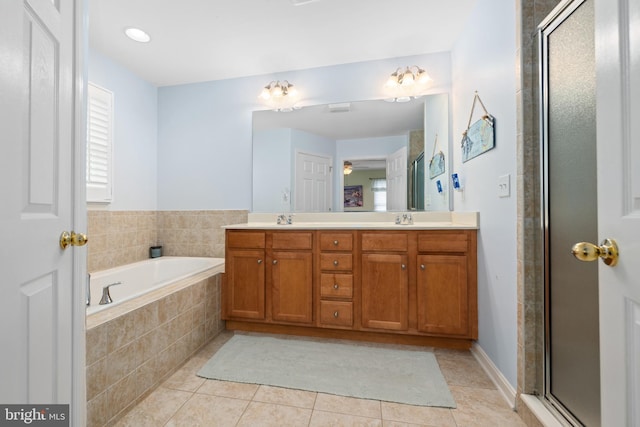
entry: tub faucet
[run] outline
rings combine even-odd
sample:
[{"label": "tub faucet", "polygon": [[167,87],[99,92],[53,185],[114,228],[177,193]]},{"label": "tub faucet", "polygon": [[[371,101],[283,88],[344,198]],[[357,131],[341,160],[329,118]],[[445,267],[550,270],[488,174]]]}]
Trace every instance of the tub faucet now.
[{"label": "tub faucet", "polygon": [[103,287],[103,290],[101,299],[99,303],[101,305],[109,304],[113,302],[112,298],[110,296],[109,288],[112,286],[119,285],[123,283],[124,282],[119,281],[114,283],[113,283]]}]

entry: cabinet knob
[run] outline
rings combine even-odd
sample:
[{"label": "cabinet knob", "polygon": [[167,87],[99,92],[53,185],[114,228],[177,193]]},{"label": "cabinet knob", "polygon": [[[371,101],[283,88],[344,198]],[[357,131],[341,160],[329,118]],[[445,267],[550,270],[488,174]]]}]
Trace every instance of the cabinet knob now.
[{"label": "cabinet knob", "polygon": [[263,262],[262,259],[258,259],[257,262],[259,264],[261,264]]},{"label": "cabinet knob", "polygon": [[402,270],[406,270],[406,265],[404,264],[401,265]]},{"label": "cabinet knob", "polygon": [[339,243],[339,241],[338,240],[334,240],[333,243],[336,247]]},{"label": "cabinet knob", "polygon": [[334,318],[338,318],[339,314],[338,310],[337,312],[336,310],[333,314]]},{"label": "cabinet knob", "polygon": [[425,270],[425,268],[426,268],[424,264],[421,264],[420,266],[421,270]]},{"label": "cabinet knob", "polygon": [[338,266],[338,260],[334,260],[333,264],[335,265],[333,266]]},{"label": "cabinet knob", "polygon": [[339,287],[339,286],[336,282],[333,286],[333,288],[337,290]]},{"label": "cabinet knob", "polygon": [[277,260],[273,260],[272,263],[274,265],[275,265],[279,262]]}]

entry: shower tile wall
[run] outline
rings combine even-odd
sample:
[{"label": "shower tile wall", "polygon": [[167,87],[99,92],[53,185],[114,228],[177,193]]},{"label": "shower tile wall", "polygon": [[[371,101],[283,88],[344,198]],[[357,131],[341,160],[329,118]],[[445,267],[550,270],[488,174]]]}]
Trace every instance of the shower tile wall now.
[{"label": "shower tile wall", "polygon": [[193,256],[224,257],[224,230],[220,227],[223,225],[246,222],[248,211],[244,210],[161,211],[109,211],[89,210],[88,215],[88,271],[92,272],[140,261],[149,258],[149,247],[158,244],[163,244],[164,255],[177,256]]}]

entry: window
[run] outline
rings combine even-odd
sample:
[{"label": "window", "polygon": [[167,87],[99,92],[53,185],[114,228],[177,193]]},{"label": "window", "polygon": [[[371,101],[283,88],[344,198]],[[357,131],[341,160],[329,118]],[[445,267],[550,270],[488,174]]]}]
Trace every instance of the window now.
[{"label": "window", "polygon": [[87,135],[87,146],[86,151],[87,157],[86,168],[87,202],[110,203],[112,199],[112,155],[113,133],[113,93],[89,82],[88,88]]},{"label": "window", "polygon": [[386,178],[373,178],[371,182],[371,189],[373,193],[373,198],[374,208],[373,206],[374,211],[386,211],[386,207],[387,203],[386,201],[387,197],[386,186]]}]

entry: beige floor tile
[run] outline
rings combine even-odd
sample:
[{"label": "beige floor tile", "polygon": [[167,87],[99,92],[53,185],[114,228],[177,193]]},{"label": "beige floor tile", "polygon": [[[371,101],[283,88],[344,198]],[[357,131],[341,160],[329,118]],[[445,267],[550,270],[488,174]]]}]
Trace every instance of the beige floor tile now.
[{"label": "beige floor tile", "polygon": [[313,392],[276,387],[264,385],[260,385],[252,401],[285,405],[309,409],[313,409],[316,399],[317,393]]},{"label": "beige floor tile", "polygon": [[384,420],[383,423],[383,427],[429,427],[422,424],[417,424],[407,423],[395,421]]},{"label": "beige floor tile", "polygon": [[207,380],[198,388],[197,393],[202,394],[213,395],[238,399],[251,400],[255,394],[259,386],[254,384],[249,384],[215,380]]},{"label": "beige floor tile", "polygon": [[382,419],[392,421],[439,427],[457,427],[450,409],[446,408],[428,407],[407,405],[387,402],[381,402]]},{"label": "beige floor tile", "polygon": [[244,400],[199,394],[194,394],[169,421],[164,427],[189,427],[230,426],[235,426],[245,410],[249,402]]},{"label": "beige floor tile", "polygon": [[345,414],[377,419],[381,419],[381,406],[380,401],[354,398],[321,393],[318,394],[314,408],[315,410]]},{"label": "beige floor tile", "polygon": [[378,418],[369,418],[345,414],[321,411],[314,410],[309,425],[311,427],[325,427],[329,426],[334,427],[382,427],[382,420]]},{"label": "beige floor tile", "polygon": [[443,375],[450,386],[452,385],[492,389],[496,389],[496,387],[478,363],[471,353],[453,350],[437,350],[436,357]]},{"label": "beige floor tile", "polygon": [[167,388],[192,392],[195,392],[206,380],[205,378],[199,377],[195,374],[194,369],[190,366],[184,366],[167,379],[162,385]]},{"label": "beige floor tile", "polygon": [[476,388],[450,386],[451,391],[457,404],[457,408],[451,411],[458,426],[470,427],[474,426],[481,427],[487,426],[506,427],[525,427],[525,425],[516,412],[509,407],[499,391]]},{"label": "beige floor tile", "polygon": [[117,427],[155,427],[164,425],[192,395],[192,393],[176,390],[172,390],[161,387],[154,391],[116,424]]},{"label": "beige floor tile", "polygon": [[251,402],[245,411],[237,425],[239,427],[267,427],[271,426],[275,427],[290,426],[308,426],[312,411],[311,409],[296,408],[296,407],[259,402]]}]

